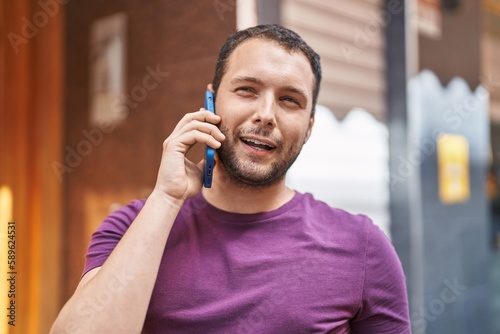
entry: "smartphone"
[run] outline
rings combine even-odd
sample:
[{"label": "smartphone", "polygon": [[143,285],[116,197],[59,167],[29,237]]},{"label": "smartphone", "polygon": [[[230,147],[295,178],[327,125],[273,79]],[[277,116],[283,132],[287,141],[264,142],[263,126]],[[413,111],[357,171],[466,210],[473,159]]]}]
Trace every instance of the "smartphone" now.
[{"label": "smartphone", "polygon": [[[214,167],[214,160],[215,150],[208,146],[206,146],[205,153],[205,163],[204,174],[203,185],[207,188],[211,188],[212,183],[212,179]],[[211,91],[205,91],[205,101],[204,108],[210,112],[215,113],[215,105],[214,96]]]}]

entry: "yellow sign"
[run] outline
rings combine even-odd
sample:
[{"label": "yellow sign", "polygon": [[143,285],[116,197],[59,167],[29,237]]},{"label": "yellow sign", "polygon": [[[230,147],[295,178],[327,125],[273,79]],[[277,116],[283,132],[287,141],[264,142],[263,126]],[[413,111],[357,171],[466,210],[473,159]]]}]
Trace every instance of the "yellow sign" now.
[{"label": "yellow sign", "polygon": [[465,202],[470,198],[469,157],[469,144],[467,138],[461,135],[447,134],[441,134],[437,141],[438,178],[439,180],[439,195],[442,202],[446,204],[453,204]]}]

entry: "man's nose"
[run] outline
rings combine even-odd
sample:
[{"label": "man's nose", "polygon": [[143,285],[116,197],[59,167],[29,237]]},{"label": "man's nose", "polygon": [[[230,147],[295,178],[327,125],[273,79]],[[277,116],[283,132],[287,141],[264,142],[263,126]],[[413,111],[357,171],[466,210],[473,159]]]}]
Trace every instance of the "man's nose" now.
[{"label": "man's nose", "polygon": [[276,108],[278,107],[275,102],[274,96],[271,96],[271,94],[267,94],[266,96],[262,96],[261,100],[257,107],[257,109],[253,115],[252,122],[266,128],[274,128],[276,125]]}]

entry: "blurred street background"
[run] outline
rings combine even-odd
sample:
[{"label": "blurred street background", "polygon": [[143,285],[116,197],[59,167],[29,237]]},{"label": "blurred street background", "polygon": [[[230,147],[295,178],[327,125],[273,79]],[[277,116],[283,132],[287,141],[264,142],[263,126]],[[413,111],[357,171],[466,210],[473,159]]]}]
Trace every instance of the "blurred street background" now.
[{"label": "blurred street background", "polygon": [[[154,186],[162,150],[162,143],[185,113],[198,110],[203,104],[203,92],[212,79],[220,46],[236,30],[263,23],[279,23],[297,32],[322,56],[323,78],[312,136],[288,174],[287,185],[347,211],[367,214],[389,237],[401,259],[406,276],[413,333],[438,334],[500,334],[500,0],[212,0],[208,1],[126,0],[0,0],[0,256],[0,329],[0,333],[47,333],[59,311],[74,291],[82,272],[87,245],[93,231],[109,213],[136,198],[146,198]],[[201,144],[188,153],[196,162],[203,156]]]}]

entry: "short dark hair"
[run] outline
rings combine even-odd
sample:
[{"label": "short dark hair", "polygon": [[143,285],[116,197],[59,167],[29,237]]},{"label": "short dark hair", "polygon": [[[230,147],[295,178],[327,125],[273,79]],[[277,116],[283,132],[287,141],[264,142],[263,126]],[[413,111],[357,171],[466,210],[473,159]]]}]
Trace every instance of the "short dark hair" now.
[{"label": "short dark hair", "polygon": [[212,83],[214,91],[217,92],[223,77],[227,70],[227,64],[231,55],[238,45],[247,40],[254,39],[261,39],[275,42],[287,51],[301,52],[305,55],[309,62],[315,78],[313,89],[313,95],[312,112],[314,112],[319,92],[320,84],[322,75],[321,71],[320,56],[295,32],[282,26],[275,24],[269,25],[260,25],[238,31],[229,37],[221,48],[216,66],[214,79]]}]

